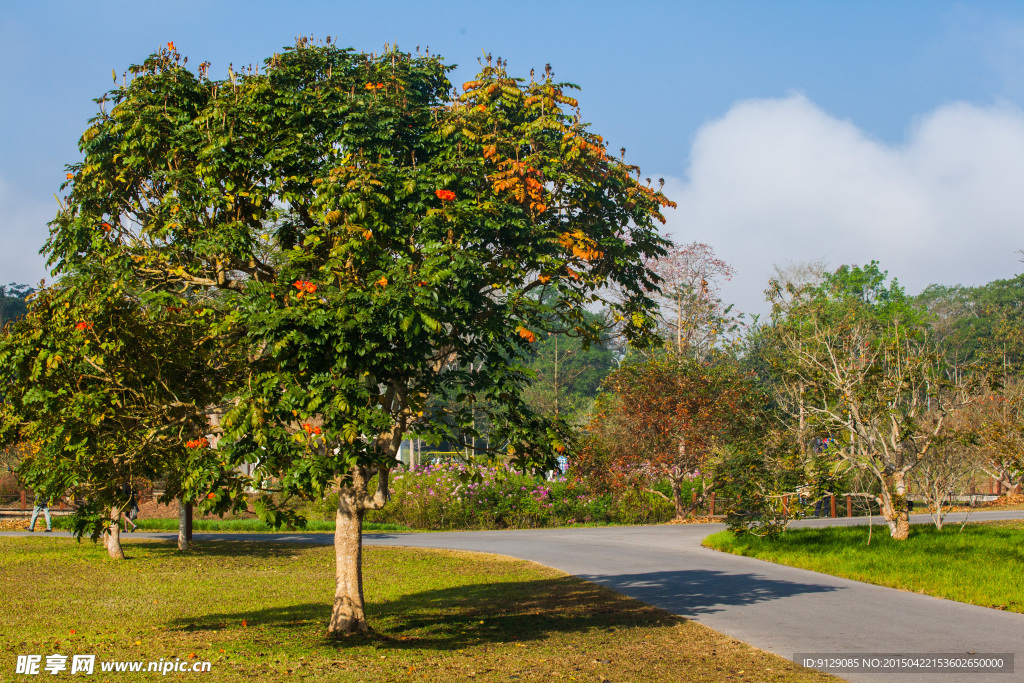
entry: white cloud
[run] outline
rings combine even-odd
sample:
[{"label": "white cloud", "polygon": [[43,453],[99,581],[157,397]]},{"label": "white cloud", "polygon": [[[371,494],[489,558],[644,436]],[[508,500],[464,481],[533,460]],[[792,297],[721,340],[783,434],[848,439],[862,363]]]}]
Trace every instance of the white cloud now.
[{"label": "white cloud", "polygon": [[913,122],[904,145],[891,145],[874,140],[851,123],[830,116],[800,94],[788,98],[740,101],[721,118],[704,125],[694,138],[687,180],[669,179],[665,191],[680,207],[668,213],[668,228],[676,242],[706,241],[737,270],[737,277],[723,289],[726,300],[749,312],[766,312],[762,293],[773,264],[824,258],[833,267],[846,263],[863,264],[875,258],[913,294],[931,282],[977,284],[1013,275],[1021,269],[1016,251],[1024,247],[1024,113],[1008,104],[985,108],[963,103],[948,104]]},{"label": "white cloud", "polygon": [[49,204],[31,198],[29,193],[0,178],[0,285],[15,282],[36,286],[40,279],[47,276],[44,257],[38,253],[49,234],[47,224],[56,215],[56,201],[52,199]]}]

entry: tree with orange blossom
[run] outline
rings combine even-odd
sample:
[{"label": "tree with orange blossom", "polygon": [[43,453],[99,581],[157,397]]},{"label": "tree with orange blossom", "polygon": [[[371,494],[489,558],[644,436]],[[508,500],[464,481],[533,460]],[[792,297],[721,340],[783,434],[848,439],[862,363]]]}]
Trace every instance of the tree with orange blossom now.
[{"label": "tree with orange blossom", "polygon": [[[250,362],[236,389],[220,398],[234,406],[223,417],[219,453],[226,463],[253,468],[248,481],[216,480],[210,493],[219,502],[251,489],[315,498],[339,491],[336,519],[336,592],[328,631],[336,635],[367,629],[361,576],[362,518],[388,502],[388,477],[402,440],[408,433],[435,439],[474,439],[476,419],[492,425],[490,443],[500,444],[518,466],[549,469],[566,436],[559,423],[535,414],[521,398],[529,352],[539,333],[556,327],[596,341],[603,330],[585,314],[614,288],[627,296],[610,304],[633,340],[651,340],[657,278],[645,265],[669,244],[656,231],[669,199],[639,179],[639,169],[607,153],[606,143],[581,120],[572,84],[556,81],[550,68],[522,79],[510,75],[503,61],[488,57],[476,79],[454,89],[446,77],[451,68],[437,55],[404,53],[393,46],[371,55],[300,37],[296,44],[253,68],[213,81],[204,62],[193,72],[172,43],[149,57],[100,101],[101,110],[81,139],[82,160],[70,166],[65,205],[52,225],[47,251],[58,273],[74,273],[98,261],[117,269],[117,278],[168,295],[215,291],[224,304],[209,315],[212,334],[243,340]],[[267,504],[260,513],[280,523],[286,512]]]}]

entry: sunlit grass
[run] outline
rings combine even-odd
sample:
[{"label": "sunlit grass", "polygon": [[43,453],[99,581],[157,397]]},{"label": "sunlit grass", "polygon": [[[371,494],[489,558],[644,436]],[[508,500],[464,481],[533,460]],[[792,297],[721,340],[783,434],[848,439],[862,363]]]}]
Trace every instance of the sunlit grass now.
[{"label": "sunlit grass", "polygon": [[[186,658],[214,663],[206,681],[282,681],[303,678],[310,681],[483,680],[673,681],[678,680],[834,680],[690,622],[546,567],[505,557],[452,551],[383,547],[365,548],[365,589],[373,632],[336,641],[325,638],[333,590],[333,547],[239,542],[199,543],[195,549],[180,554],[173,545],[134,536],[125,541],[127,561],[109,560],[102,547],[62,538],[0,538],[0,579],[6,587],[0,599],[0,668],[13,673],[17,654],[96,654],[98,661]],[[97,673],[89,680],[124,680],[124,675]],[[132,681],[159,677],[132,673]]]},{"label": "sunlit grass", "polygon": [[874,528],[869,546],[867,527],[834,527],[818,529],[789,529],[777,540],[761,539],[750,535],[736,536],[726,531],[709,536],[704,542],[705,546],[724,551],[866,582],[1009,611],[1024,612],[1024,521],[974,523],[964,526],[948,525],[940,532],[932,526],[914,526],[909,540],[901,542],[891,540],[886,526]]}]

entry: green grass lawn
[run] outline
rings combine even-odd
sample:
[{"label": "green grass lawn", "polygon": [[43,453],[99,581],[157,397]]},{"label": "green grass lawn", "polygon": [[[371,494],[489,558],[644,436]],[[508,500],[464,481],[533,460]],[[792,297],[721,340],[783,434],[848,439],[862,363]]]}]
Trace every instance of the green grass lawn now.
[{"label": "green grass lawn", "polygon": [[[324,637],[333,593],[333,547],[272,543],[210,542],[180,554],[172,544],[136,537],[125,540],[126,561],[108,560],[102,547],[59,537],[0,538],[0,608],[0,680],[31,680],[37,677],[14,675],[16,655],[97,654],[96,672],[88,680],[187,680],[200,674],[102,674],[97,663],[110,660],[151,661],[176,658],[212,662],[212,672],[201,676],[203,681],[453,681],[656,681],[703,680],[823,681],[834,679],[610,591],[538,565],[505,557],[450,551],[368,546],[365,553],[365,590],[373,633],[332,641]],[[53,678],[74,678],[66,672]]]},{"label": "green grass lawn", "polygon": [[777,540],[762,539],[748,535],[737,537],[727,530],[705,538],[704,545],[714,549],[866,582],[1009,611],[1024,612],[1024,521],[967,524],[960,533],[960,525],[948,525],[940,532],[932,526],[915,525],[908,541],[898,542],[890,540],[887,527],[875,528],[869,546],[867,527],[835,527],[819,529],[789,529]]}]

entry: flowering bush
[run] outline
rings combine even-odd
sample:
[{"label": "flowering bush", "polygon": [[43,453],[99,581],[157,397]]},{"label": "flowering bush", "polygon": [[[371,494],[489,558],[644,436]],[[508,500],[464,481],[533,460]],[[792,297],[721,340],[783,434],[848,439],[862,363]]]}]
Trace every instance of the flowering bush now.
[{"label": "flowering bush", "polygon": [[[665,522],[673,516],[672,505],[657,495],[648,492],[631,490],[616,495],[592,491],[585,483],[558,476],[551,480],[544,480],[503,467],[479,467],[480,481],[465,483],[467,468],[463,465],[427,465],[394,472],[391,479],[392,499],[382,510],[368,512],[365,521],[402,524],[417,530],[533,528],[595,523],[645,524]],[[314,505],[313,515],[333,520],[337,499],[336,494]]]}]

